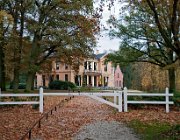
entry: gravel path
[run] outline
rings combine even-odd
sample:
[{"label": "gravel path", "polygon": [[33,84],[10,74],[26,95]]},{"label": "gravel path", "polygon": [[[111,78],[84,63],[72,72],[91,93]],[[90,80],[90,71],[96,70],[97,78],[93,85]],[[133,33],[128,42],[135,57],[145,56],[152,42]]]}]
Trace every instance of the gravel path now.
[{"label": "gravel path", "polygon": [[98,121],[91,124],[84,126],[86,127],[81,128],[80,132],[72,139],[74,140],[138,140],[137,136],[135,135],[131,129],[127,127],[123,124],[115,121]]}]

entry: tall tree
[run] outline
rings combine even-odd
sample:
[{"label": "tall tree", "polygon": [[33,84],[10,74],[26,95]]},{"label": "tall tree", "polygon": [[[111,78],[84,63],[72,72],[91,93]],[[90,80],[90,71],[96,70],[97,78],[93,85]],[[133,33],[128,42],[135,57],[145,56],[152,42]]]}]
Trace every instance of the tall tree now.
[{"label": "tall tree", "polygon": [[5,59],[4,61],[5,53],[5,46],[7,45],[10,32],[13,25],[13,19],[11,15],[10,15],[6,12],[2,10],[0,12],[0,88],[3,90],[7,89],[5,87],[5,80],[6,82],[5,75]]},{"label": "tall tree", "polygon": [[95,22],[89,15],[93,8],[93,4],[91,0],[85,1],[66,1],[62,0],[60,1],[50,0],[38,1],[40,0],[35,0],[34,7],[32,14],[28,18],[28,23],[31,23],[28,30],[31,34],[32,38],[32,47],[30,51],[28,65],[27,83],[26,90],[30,90],[33,86],[33,81],[35,74],[39,69],[41,64],[48,58],[52,55],[56,55],[59,53],[57,52],[67,54],[68,60],[72,62],[73,56],[72,58],[73,53],[77,50],[84,52],[81,54],[85,54],[92,50],[92,44],[94,44],[94,32]]},{"label": "tall tree", "polygon": [[168,69],[169,73],[169,77],[170,89],[173,90],[175,89],[175,68],[173,64],[177,64],[180,59],[179,50],[180,52],[180,38],[179,34],[180,28],[180,0],[166,0],[162,1],[156,0],[142,0],[140,1],[136,0],[130,1],[132,0],[124,0],[124,5],[122,13],[118,21],[113,16],[108,22],[114,25],[115,29],[111,30],[110,35],[121,39],[121,43],[119,51],[115,52],[114,54],[110,55],[110,59],[120,63],[128,62],[148,62],[159,66]]},{"label": "tall tree", "polygon": [[26,20],[25,21],[27,15],[30,10],[30,8],[32,5],[32,1],[28,1],[18,0],[14,1],[10,0],[5,0],[7,1],[1,1],[0,4],[2,8],[3,9],[9,14],[13,17],[14,26],[13,27],[13,32],[12,32],[8,42],[8,51],[10,50],[9,54],[11,54],[12,51],[13,53],[13,62],[11,67],[13,71],[13,88],[15,92],[18,88],[19,84],[19,79],[21,71],[21,63],[23,58],[22,57],[23,54],[22,53],[24,46],[24,31],[26,27],[27,23]]}]

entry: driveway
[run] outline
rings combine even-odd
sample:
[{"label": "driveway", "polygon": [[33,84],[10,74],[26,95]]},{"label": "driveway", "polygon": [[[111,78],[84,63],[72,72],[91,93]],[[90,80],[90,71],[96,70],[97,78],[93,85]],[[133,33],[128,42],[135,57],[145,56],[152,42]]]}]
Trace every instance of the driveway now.
[{"label": "driveway", "polygon": [[114,111],[114,109],[108,106],[90,98],[86,97],[76,97],[71,100],[72,101],[67,102],[64,106],[60,108],[51,116],[46,120],[43,123],[40,129],[35,129],[33,133],[33,139],[40,140],[71,140],[69,139],[76,140],[135,140],[139,139],[137,137],[130,128],[126,127],[126,125],[122,123],[117,122],[110,118],[110,116]]}]

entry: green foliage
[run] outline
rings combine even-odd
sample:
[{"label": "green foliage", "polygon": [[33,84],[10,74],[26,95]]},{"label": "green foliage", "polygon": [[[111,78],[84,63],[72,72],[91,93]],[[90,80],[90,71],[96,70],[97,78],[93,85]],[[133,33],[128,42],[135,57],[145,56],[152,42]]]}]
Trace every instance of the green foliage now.
[{"label": "green foliage", "polygon": [[[26,83],[20,83],[19,82],[18,89],[25,89],[26,87]],[[10,85],[10,89],[13,89],[13,83],[11,81]]]},{"label": "green foliage", "polygon": [[174,105],[180,108],[180,92],[175,92],[173,97]]},{"label": "green foliage", "polygon": [[173,126],[170,125],[166,123],[155,122],[151,122],[147,123],[136,120],[132,120],[134,121],[131,121],[128,125],[134,129],[136,133],[138,133],[143,140],[178,140],[180,137],[180,126],[178,124]]},{"label": "green foliage", "polygon": [[61,90],[66,90],[75,89],[76,87],[76,85],[74,83],[66,81],[54,80],[56,81],[53,81],[49,83],[49,87],[50,89]]},{"label": "green foliage", "polygon": [[165,1],[161,2],[153,0],[154,1],[146,0],[142,1],[134,0],[127,0],[120,11],[124,11],[120,15],[119,19],[115,19],[112,15],[108,22],[113,26],[109,34],[112,37],[116,37],[120,39],[120,45],[119,50],[109,55],[109,60],[115,63],[119,63],[121,65],[126,65],[133,62],[146,62],[157,65],[166,69],[171,70],[172,76],[169,76],[170,80],[169,79],[170,90],[175,88],[174,71],[174,67],[177,67],[178,60],[180,60],[179,46],[180,42],[180,36],[178,36],[179,32],[180,24],[179,18],[180,8],[180,1]]},{"label": "green foliage", "polygon": [[[19,74],[24,72],[27,76],[26,85],[26,90],[30,91],[33,85],[32,81],[36,72],[46,73],[44,68],[42,67],[43,63],[45,67],[47,60],[53,58],[63,61],[72,66],[75,71],[79,71],[78,70],[81,60],[90,55],[91,55],[96,42],[95,35],[98,31],[98,19],[94,18],[94,14],[93,1],[89,0],[84,1],[82,0],[78,1],[74,0],[70,1],[44,0],[28,1],[17,1],[8,0],[4,1],[0,1],[0,6],[2,11],[0,11],[0,25],[3,25],[1,21],[6,19],[4,26],[8,26],[9,28],[4,27],[0,26],[0,34],[3,28],[8,31],[7,33],[5,32],[4,36],[0,36],[1,40],[8,40],[4,46],[7,45],[2,60],[0,56],[0,62],[5,59],[6,65],[9,65],[11,73],[9,75],[6,68],[4,73],[8,74],[9,79],[13,78],[12,77],[12,72],[14,75],[14,84],[13,88],[17,89],[19,81]],[[0,66],[0,75],[6,76],[5,74],[1,74],[1,64]],[[14,31],[8,35],[10,29]],[[0,45],[0,54],[2,51]],[[5,81],[4,79],[0,78],[0,80]]]}]

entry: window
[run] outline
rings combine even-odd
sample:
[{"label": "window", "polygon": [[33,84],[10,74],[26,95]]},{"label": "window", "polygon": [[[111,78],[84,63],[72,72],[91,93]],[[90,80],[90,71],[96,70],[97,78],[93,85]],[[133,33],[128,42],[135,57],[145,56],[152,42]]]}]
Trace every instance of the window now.
[{"label": "window", "polygon": [[107,63],[104,67],[104,71],[107,71]]},{"label": "window", "polygon": [[97,70],[97,64],[98,63],[94,62],[94,70]]},{"label": "window", "polygon": [[104,71],[107,71],[107,67],[108,63],[104,61]]},{"label": "window", "polygon": [[65,81],[68,81],[68,74],[65,74]]},{"label": "window", "polygon": [[119,72],[117,76],[119,79]]},{"label": "window", "polygon": [[54,79],[54,75],[52,75],[49,77],[49,81],[52,82]]},{"label": "window", "polygon": [[59,70],[60,66],[60,62],[56,62],[56,70]]},{"label": "window", "polygon": [[56,80],[59,80],[59,75],[56,75]]},{"label": "window", "polygon": [[88,61],[84,62],[84,69],[87,70],[87,62]]},{"label": "window", "polygon": [[90,61],[88,67],[90,71],[92,68],[91,62]]},{"label": "window", "polygon": [[121,87],[121,81],[119,81],[119,87]]},{"label": "window", "polygon": [[65,69],[67,70],[68,69],[68,65],[66,63],[65,65]]}]

